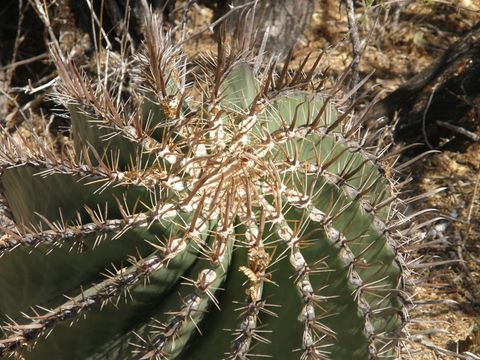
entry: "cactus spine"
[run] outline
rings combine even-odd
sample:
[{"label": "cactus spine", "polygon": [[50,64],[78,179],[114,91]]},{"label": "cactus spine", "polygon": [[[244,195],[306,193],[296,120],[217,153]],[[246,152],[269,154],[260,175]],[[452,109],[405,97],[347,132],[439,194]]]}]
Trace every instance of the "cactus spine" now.
[{"label": "cactus spine", "polygon": [[17,225],[0,239],[0,288],[0,320],[6,321],[0,355],[21,353],[28,359],[248,359],[261,354],[277,359],[362,359],[395,357],[402,324],[403,270],[395,250],[395,229],[404,223],[396,208],[396,189],[381,171],[382,151],[369,152],[348,112],[339,114],[330,98],[315,89],[312,78],[315,69],[291,73],[286,67],[278,73],[271,62],[260,71],[246,52],[228,53],[220,47],[216,61],[207,57],[189,74],[180,48],[157,30],[161,26],[154,17],[147,26],[143,52],[131,61],[132,84],[126,100],[113,73],[107,80],[93,81],[54,53],[61,82],[59,98],[70,113],[73,147],[61,158],[38,139],[37,146],[28,148],[5,136],[1,151],[3,195]]}]

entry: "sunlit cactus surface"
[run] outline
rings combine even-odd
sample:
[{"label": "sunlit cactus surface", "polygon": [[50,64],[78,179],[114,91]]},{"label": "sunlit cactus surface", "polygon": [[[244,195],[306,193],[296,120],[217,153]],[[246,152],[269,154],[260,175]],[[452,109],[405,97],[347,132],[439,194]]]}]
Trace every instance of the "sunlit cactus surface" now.
[{"label": "sunlit cactus surface", "polygon": [[0,355],[32,359],[257,359],[372,359],[396,357],[403,319],[403,269],[396,253],[397,229],[406,221],[397,214],[397,191],[382,169],[384,150],[370,146],[359,134],[359,122],[334,104],[332,91],[324,94],[316,84],[315,68],[301,64],[298,72],[264,61],[246,51],[229,51],[219,46],[218,55],[193,62],[186,58],[154,18],[147,26],[142,50],[120,68],[112,63],[99,78],[86,75],[54,51],[60,81],[56,99],[67,108],[71,124],[71,144],[60,154],[42,139],[3,136],[1,153],[3,201],[8,207],[16,227],[6,229],[0,240],[0,317],[4,339],[0,340]]}]

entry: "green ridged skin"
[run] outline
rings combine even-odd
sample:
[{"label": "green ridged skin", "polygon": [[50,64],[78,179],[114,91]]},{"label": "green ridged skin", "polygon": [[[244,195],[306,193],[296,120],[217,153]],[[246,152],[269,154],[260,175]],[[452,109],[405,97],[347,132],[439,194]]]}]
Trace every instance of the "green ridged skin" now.
[{"label": "green ridged skin", "polygon": [[338,110],[328,95],[315,89],[313,78],[300,72],[274,71],[274,65],[254,71],[253,57],[246,52],[219,53],[216,60],[207,57],[190,72],[191,84],[187,84],[184,58],[178,46],[158,31],[161,27],[155,19],[147,27],[144,49],[130,62],[132,82],[128,100],[118,99],[114,81],[106,87],[79,74],[73,65],[64,63],[58,53],[54,56],[62,82],[59,100],[67,107],[71,122],[72,145],[62,158],[44,146],[28,147],[5,138],[1,150],[3,195],[16,226],[0,237],[0,318],[4,337],[0,342],[0,355],[20,355],[27,359],[173,359],[193,360],[248,359],[266,355],[273,359],[356,359],[396,358],[403,325],[403,269],[396,251],[396,228],[402,222],[396,207],[397,190],[381,168],[380,149],[367,149],[351,116]]}]

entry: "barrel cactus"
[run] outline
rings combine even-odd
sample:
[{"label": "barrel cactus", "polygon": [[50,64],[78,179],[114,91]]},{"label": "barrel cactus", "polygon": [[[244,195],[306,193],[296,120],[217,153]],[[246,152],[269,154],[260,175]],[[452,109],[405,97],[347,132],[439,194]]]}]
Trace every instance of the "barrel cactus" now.
[{"label": "barrel cactus", "polygon": [[128,80],[111,64],[101,79],[88,77],[54,51],[60,82],[56,99],[66,106],[70,118],[72,144],[60,157],[46,141],[29,139],[28,146],[6,134],[1,142],[1,190],[16,227],[6,229],[0,240],[0,319],[3,323],[0,355],[39,359],[246,359],[265,356],[275,359],[354,359],[395,358],[403,324],[403,270],[396,252],[396,229],[406,221],[398,215],[397,190],[382,169],[382,151],[368,151],[368,145],[359,137],[358,124],[347,113],[338,111],[331,97],[314,86],[314,68],[291,71],[286,67],[277,71],[274,63],[262,64],[247,51],[226,51],[220,43],[217,58],[206,56],[193,67],[188,64],[180,48],[153,18],[147,25],[143,50],[128,62]]}]

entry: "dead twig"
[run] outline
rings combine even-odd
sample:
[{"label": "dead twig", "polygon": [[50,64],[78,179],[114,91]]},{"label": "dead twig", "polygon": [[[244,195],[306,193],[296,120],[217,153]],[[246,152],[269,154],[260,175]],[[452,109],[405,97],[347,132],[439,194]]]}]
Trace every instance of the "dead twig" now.
[{"label": "dead twig", "polygon": [[465,360],[480,360],[480,357],[477,356],[472,354],[464,354],[466,355],[456,353],[452,351],[442,348],[430,342],[423,339],[422,336],[416,336],[412,338],[414,339],[412,340],[416,342],[440,355],[445,355],[450,356],[456,359]]},{"label": "dead twig", "polygon": [[[15,63],[19,48],[24,39],[24,36],[22,36],[22,26],[24,19],[25,13],[27,6],[24,7],[23,0],[19,0],[18,8],[19,14],[17,25],[17,30],[16,32],[14,46],[11,59],[11,63]],[[6,74],[6,82],[9,86],[12,82],[13,76],[15,71],[15,67],[8,67]]]},{"label": "dead twig", "polygon": [[32,100],[27,103],[21,107],[17,103],[17,108],[7,115],[5,121],[7,128],[8,132],[12,133],[24,120],[28,118],[27,114],[29,111],[33,111],[37,109],[43,102],[45,95],[41,94],[37,96]]},{"label": "dead twig", "polygon": [[456,132],[465,136],[476,142],[480,142],[480,136],[474,133],[463,128],[446,122],[440,121],[436,121],[436,124],[443,127]]},{"label": "dead twig", "polygon": [[216,20],[212,22],[208,25],[199,29],[199,30],[195,32],[188,37],[178,42],[178,46],[182,45],[189,41],[195,40],[200,35],[207,31],[212,31],[216,26],[229,17],[236,13],[240,10],[245,8],[252,7],[257,2],[254,0],[244,4],[235,6],[230,8],[230,10]]},{"label": "dead twig", "polygon": [[431,149],[433,149],[433,147],[429,141],[426,129],[426,122],[427,114],[429,109],[435,93],[439,85],[439,83],[437,83],[433,88],[428,100],[427,104],[424,110],[422,117],[422,132],[426,145]]},{"label": "dead twig", "polygon": [[358,30],[358,26],[356,21],[353,0],[345,0],[346,5],[348,22],[350,31],[350,38],[352,46],[353,55],[352,66],[351,88],[354,89],[359,82],[359,65],[362,52],[361,49],[360,39]]},{"label": "dead twig", "polygon": [[0,67],[0,71],[13,69],[11,71],[13,72],[14,69],[19,66],[27,65],[36,61],[48,59],[48,55],[47,53],[43,53],[23,60],[18,61],[8,64],[1,68]]}]

